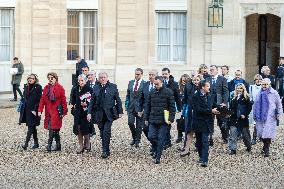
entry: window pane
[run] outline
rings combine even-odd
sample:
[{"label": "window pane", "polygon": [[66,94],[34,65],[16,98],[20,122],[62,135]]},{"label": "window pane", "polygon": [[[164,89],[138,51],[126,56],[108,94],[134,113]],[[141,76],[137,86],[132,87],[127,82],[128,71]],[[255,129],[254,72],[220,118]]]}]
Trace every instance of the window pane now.
[{"label": "window pane", "polygon": [[68,14],[67,23],[67,27],[79,27],[79,12],[77,11],[69,11]]},{"label": "window pane", "polygon": [[11,36],[10,35],[10,30],[12,29],[8,28],[0,28],[0,45],[10,45]]},{"label": "window pane", "polygon": [[186,14],[184,13],[174,13],[173,18],[173,61],[185,61],[186,57]]},{"label": "window pane", "polygon": [[95,46],[93,45],[84,45],[84,56],[86,60],[95,60]]},{"label": "window pane", "polygon": [[79,28],[68,28],[67,31],[68,32],[67,35],[67,43],[72,43],[79,44]]},{"label": "window pane", "polygon": [[96,18],[96,14],[95,13],[97,12],[84,12],[84,22],[83,26],[86,27],[94,27],[96,26],[95,22]]},{"label": "window pane", "polygon": [[10,13],[11,15],[11,10],[1,10],[1,26],[11,26],[11,20]]},{"label": "window pane", "polygon": [[158,61],[170,61],[170,46],[158,46],[158,51],[157,49],[158,53],[157,51],[158,57]]},{"label": "window pane", "polygon": [[9,61],[10,59],[10,46],[6,45],[0,45],[0,53],[1,51],[0,56],[0,61]]},{"label": "window pane", "polygon": [[158,26],[157,47],[157,60],[160,61],[170,61],[170,14],[168,13],[158,13]]},{"label": "window pane", "polygon": [[75,60],[76,56],[79,56],[79,45],[67,45],[67,60]]},{"label": "window pane", "polygon": [[85,28],[84,31],[84,44],[95,44],[95,29],[93,28]]}]

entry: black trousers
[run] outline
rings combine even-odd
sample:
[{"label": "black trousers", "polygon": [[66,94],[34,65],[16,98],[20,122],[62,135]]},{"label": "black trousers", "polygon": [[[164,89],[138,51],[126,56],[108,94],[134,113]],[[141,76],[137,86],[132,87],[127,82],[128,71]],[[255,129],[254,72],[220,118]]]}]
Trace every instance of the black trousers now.
[{"label": "black trousers", "polygon": [[13,84],[13,89],[14,99],[17,99],[17,91],[21,97],[22,99],[23,97],[23,95],[19,87],[21,86],[17,84]]},{"label": "black trousers", "polygon": [[104,153],[109,153],[110,151],[109,147],[110,143],[111,133],[111,128],[113,121],[109,121],[106,117],[106,115],[105,115],[102,121],[98,123],[98,126],[100,131],[100,135],[102,142],[102,149]]},{"label": "black trousers", "polygon": [[51,144],[52,144],[53,140],[53,137],[58,145],[59,143],[60,145],[60,133],[59,135],[60,129],[49,129],[49,136],[48,143]]},{"label": "black trousers", "polygon": [[33,136],[34,142],[34,144],[38,144],[37,130],[36,126],[28,126],[28,129],[26,137],[26,144],[30,141],[31,137],[32,136]]},{"label": "black trousers", "polygon": [[134,141],[140,142],[141,138],[142,131],[143,125],[143,117],[139,117],[137,113],[135,112],[128,112],[128,123],[130,130],[132,134],[132,137]]}]

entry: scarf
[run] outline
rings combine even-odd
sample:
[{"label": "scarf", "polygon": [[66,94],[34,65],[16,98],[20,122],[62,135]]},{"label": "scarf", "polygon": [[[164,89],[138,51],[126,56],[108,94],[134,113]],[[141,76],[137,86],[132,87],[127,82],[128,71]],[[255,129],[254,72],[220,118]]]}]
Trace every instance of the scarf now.
[{"label": "scarf", "polygon": [[56,101],[54,90],[54,86],[50,85],[49,86],[47,94],[49,100],[53,102]]},{"label": "scarf", "polygon": [[269,107],[269,105],[268,94],[270,90],[268,89],[266,90],[262,91],[261,90],[259,99],[255,102],[254,111],[254,117],[256,121],[262,122],[266,121],[268,113]]}]

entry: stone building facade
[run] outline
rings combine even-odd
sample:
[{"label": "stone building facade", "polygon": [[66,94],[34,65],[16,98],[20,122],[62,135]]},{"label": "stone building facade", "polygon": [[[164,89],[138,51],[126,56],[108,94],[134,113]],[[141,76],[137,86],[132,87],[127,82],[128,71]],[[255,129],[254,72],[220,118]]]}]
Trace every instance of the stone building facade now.
[{"label": "stone building facade", "polygon": [[154,69],[160,70],[164,67],[169,67],[177,80],[181,74],[196,70],[200,64],[230,65],[232,75],[235,69],[242,69],[245,76],[249,81],[259,70],[260,64],[272,66],[272,73],[277,65],[277,60],[280,55],[284,56],[284,0],[224,0],[224,28],[211,28],[207,27],[208,7],[212,0],[76,0],[0,0],[0,53],[0,73],[2,81],[0,85],[0,92],[11,91],[9,69],[13,56],[19,57],[24,64],[26,75],[32,72],[38,74],[42,83],[46,82],[46,73],[53,70],[59,74],[60,81],[68,90],[71,86],[71,74],[75,72],[75,64],[74,57],[79,54],[88,61],[90,68],[99,71],[108,71],[111,81],[118,84],[120,90],[125,90],[129,79],[134,77],[134,69],[139,66],[145,70]]}]

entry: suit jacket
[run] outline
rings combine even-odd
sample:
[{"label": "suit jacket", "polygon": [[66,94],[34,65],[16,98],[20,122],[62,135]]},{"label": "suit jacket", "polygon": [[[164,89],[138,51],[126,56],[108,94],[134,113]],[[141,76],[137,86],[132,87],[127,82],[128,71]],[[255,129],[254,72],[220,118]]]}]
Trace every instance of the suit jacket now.
[{"label": "suit jacket", "polygon": [[142,93],[144,86],[146,82],[143,80],[142,80],[138,89],[135,93],[133,89],[133,88],[135,84],[135,80],[130,80],[132,81],[129,81],[127,92],[126,99],[126,110],[129,112],[142,112],[143,109],[142,108],[140,105],[140,102],[142,97]]},{"label": "suit jacket", "polygon": [[[146,101],[151,91],[150,89],[149,91],[150,87],[150,81],[147,81],[144,85],[142,90],[142,94],[139,102],[139,105],[142,110],[144,110],[146,105]],[[155,89],[154,87],[152,90]]]},{"label": "suit jacket", "polygon": [[88,80],[86,84],[86,85],[92,88],[93,89],[94,89],[95,86],[96,85],[99,85],[101,83],[97,80],[95,81],[95,85],[92,86],[93,87],[91,87],[90,83],[92,83]]},{"label": "suit jacket", "polygon": [[[122,104],[117,87],[115,84],[108,82],[105,87],[105,91],[100,91],[102,90],[102,86],[97,84],[94,88],[93,95],[92,93],[92,98],[88,107],[88,114],[92,114],[93,120],[94,124],[95,123],[103,122],[102,121],[105,115],[109,121],[114,121],[114,115],[113,108],[116,106],[118,113],[121,114],[123,113]],[[100,96],[100,92],[104,92],[104,96],[103,98]]]},{"label": "suit jacket", "polygon": [[179,90],[179,86],[177,82],[175,80],[174,82],[174,77],[171,75],[167,84],[165,87],[171,89],[173,92],[176,105],[176,109],[180,112],[182,108],[181,107],[181,100]]},{"label": "suit jacket", "polygon": [[210,82],[210,92],[215,103],[219,104],[218,105],[222,103],[227,104],[229,99],[229,93],[228,84],[226,78],[222,76],[218,75],[217,80],[216,80],[214,85],[213,83],[213,79],[212,77],[208,77],[207,80],[208,81]]},{"label": "suit jacket", "polygon": [[193,120],[192,122],[194,131],[197,132],[205,132],[209,133],[213,132],[214,126],[213,128],[214,122],[212,113],[212,109],[217,106],[216,105],[214,102],[213,97],[210,93],[206,95],[204,95],[198,90],[193,96],[193,101],[192,99],[193,105]]}]

